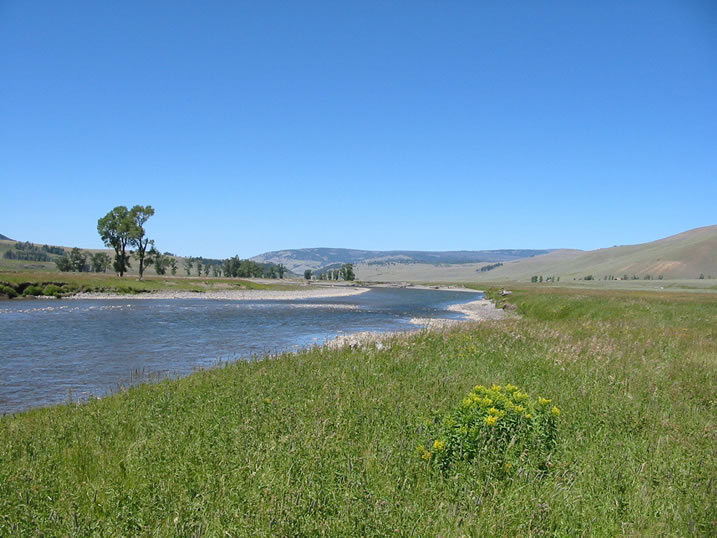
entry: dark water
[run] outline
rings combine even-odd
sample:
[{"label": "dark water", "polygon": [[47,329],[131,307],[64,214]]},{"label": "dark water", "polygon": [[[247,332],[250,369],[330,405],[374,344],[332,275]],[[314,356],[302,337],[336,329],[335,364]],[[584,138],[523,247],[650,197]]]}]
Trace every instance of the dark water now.
[{"label": "dark water", "polygon": [[90,395],[101,396],[133,383],[170,376],[185,375],[199,368],[209,367],[225,361],[247,359],[322,343],[338,334],[365,331],[413,330],[420,327],[410,324],[410,318],[453,318],[461,316],[444,309],[448,305],[475,300],[479,294],[431,290],[373,289],[363,294],[340,298],[275,301],[239,301],[196,299],[150,300],[144,299],[7,301],[0,304],[0,414],[67,401],[84,399]]}]

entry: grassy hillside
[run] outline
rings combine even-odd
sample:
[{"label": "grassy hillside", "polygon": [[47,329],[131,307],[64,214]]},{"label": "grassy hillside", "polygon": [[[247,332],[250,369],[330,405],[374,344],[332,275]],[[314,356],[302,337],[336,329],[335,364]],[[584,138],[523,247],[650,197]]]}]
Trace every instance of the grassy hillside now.
[{"label": "grassy hillside", "polygon": [[252,260],[260,262],[270,262],[284,265],[295,273],[302,274],[307,269],[316,270],[338,267],[345,263],[360,264],[371,266],[376,266],[404,264],[459,264],[486,263],[518,259],[547,253],[547,250],[536,250],[514,249],[470,251],[410,251],[406,250],[386,251],[373,251],[339,248],[304,248],[269,252],[256,256]]},{"label": "grassy hillside", "polygon": [[[387,342],[383,349],[318,349],[201,372],[184,379],[140,387],[98,401],[36,410],[0,419],[0,536],[36,535],[391,536],[657,536],[716,535],[717,461],[714,456],[717,368],[714,328],[717,324],[717,303],[712,295],[641,293],[530,288],[511,295],[524,319],[483,324],[445,333],[424,333]],[[474,384],[513,383],[529,394],[549,398],[558,408],[557,445],[543,470],[518,463],[494,475],[484,470],[496,455],[488,454],[476,464],[457,464],[444,473],[420,457],[416,445],[432,446],[442,416],[458,407]]]},{"label": "grassy hillside", "polygon": [[656,279],[661,276],[665,279],[696,279],[701,275],[717,279],[717,226],[710,226],[689,231],[653,242],[637,245],[619,246],[586,252],[577,250],[560,250],[533,257],[504,262],[502,266],[486,272],[479,271],[485,264],[448,265],[438,266],[426,264],[375,266],[362,264],[356,267],[357,277],[363,280],[388,281],[464,281],[483,282],[506,281],[530,281],[532,276],[559,276],[563,281],[583,278],[591,274],[596,280],[611,276],[622,278],[626,275],[630,278],[635,276],[641,279],[648,275]]}]

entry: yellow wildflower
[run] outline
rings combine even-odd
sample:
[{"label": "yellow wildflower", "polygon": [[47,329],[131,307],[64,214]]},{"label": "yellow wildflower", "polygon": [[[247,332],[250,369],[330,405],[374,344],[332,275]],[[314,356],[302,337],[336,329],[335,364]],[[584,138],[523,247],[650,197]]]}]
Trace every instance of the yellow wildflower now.
[{"label": "yellow wildflower", "polygon": [[491,390],[496,392],[500,392],[502,388],[500,385],[493,384],[491,387]]},{"label": "yellow wildflower", "polygon": [[533,418],[532,415],[533,414],[527,413],[523,416],[527,419],[530,420]]},{"label": "yellow wildflower", "polygon": [[542,406],[544,406],[550,403],[553,400],[542,398],[544,397],[539,397],[538,400],[538,404]]},{"label": "yellow wildflower", "polygon": [[514,406],[513,407],[513,411],[519,414],[525,412],[526,410],[527,409],[523,406],[521,405],[516,405]]},{"label": "yellow wildflower", "polygon": [[511,384],[507,384],[505,387],[506,391],[511,392],[511,393],[517,391],[518,391],[518,387],[515,387],[517,386]]},{"label": "yellow wildflower", "polygon": [[485,424],[489,426],[495,426],[497,422],[498,418],[495,416],[489,416],[484,419]]},{"label": "yellow wildflower", "polygon": [[507,473],[508,473],[512,470],[513,466],[511,463],[505,463],[503,467],[503,470]]},{"label": "yellow wildflower", "polygon": [[438,439],[434,441],[433,446],[434,450],[441,451],[445,450],[446,444],[444,441]]},{"label": "yellow wildflower", "polygon": [[551,411],[553,415],[554,416],[558,416],[560,415],[560,411],[558,407],[554,406],[553,407]]},{"label": "yellow wildflower", "polygon": [[465,407],[469,407],[473,404],[473,400],[470,398],[465,398],[463,401],[463,406]]}]

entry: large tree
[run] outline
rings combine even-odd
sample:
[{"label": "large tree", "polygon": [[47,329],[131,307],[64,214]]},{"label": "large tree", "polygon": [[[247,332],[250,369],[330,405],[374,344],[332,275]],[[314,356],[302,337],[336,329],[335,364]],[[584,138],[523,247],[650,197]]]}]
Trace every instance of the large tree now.
[{"label": "large tree", "polygon": [[149,218],[154,215],[154,209],[150,206],[144,206],[136,205],[130,210],[129,215],[131,222],[130,243],[136,250],[134,255],[139,260],[139,279],[142,280],[144,269],[153,263],[153,256],[147,256],[147,250],[149,246],[154,251],[154,241],[150,240],[145,234],[144,225]]},{"label": "large tree", "polygon": [[134,227],[130,212],[126,206],[117,206],[103,217],[98,220],[97,230],[105,245],[114,249],[115,253],[115,258],[113,264],[114,269],[121,278],[130,266],[127,248],[131,241]]}]

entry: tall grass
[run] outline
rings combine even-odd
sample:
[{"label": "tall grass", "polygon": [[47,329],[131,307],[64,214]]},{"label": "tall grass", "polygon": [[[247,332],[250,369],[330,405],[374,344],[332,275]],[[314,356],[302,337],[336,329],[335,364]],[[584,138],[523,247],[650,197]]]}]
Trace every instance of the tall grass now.
[{"label": "tall grass", "polygon": [[[0,419],[0,535],[182,535],[237,536],[276,535],[523,536],[714,535],[716,531],[715,390],[717,383],[717,303],[712,297],[552,290],[515,292],[511,298],[524,318],[392,339],[381,349],[315,349],[254,362],[240,362],[178,380],[143,386],[100,400],[31,411]],[[561,411],[551,469],[545,473],[486,478],[466,464],[443,474],[416,454],[416,446],[433,436],[437,419],[456,407],[475,384],[514,383],[532,394],[550,396]]]}]

